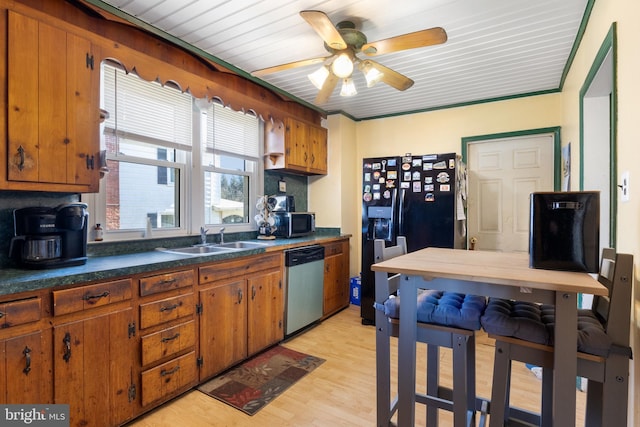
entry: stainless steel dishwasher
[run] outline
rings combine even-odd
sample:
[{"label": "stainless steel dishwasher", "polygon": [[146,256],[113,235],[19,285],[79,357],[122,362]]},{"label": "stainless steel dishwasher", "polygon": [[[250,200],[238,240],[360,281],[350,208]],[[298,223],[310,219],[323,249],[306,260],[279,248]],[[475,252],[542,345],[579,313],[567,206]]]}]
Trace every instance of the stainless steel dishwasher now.
[{"label": "stainless steel dishwasher", "polygon": [[322,315],[323,303],[324,259],[324,247],[319,245],[310,245],[285,251],[285,330],[285,337],[290,335],[320,319]]}]

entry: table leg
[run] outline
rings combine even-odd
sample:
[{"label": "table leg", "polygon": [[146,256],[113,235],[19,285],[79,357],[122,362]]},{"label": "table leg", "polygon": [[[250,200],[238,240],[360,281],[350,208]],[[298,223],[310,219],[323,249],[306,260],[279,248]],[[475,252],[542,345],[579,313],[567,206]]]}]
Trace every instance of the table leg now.
[{"label": "table leg", "polygon": [[556,310],[555,314],[556,318],[554,343],[553,404],[553,426],[575,426],[576,390],[577,358],[577,297],[576,293],[556,292],[555,302]]},{"label": "table leg", "polygon": [[416,370],[417,306],[417,279],[413,277],[402,275],[399,286],[400,298],[400,326],[398,342],[398,426],[415,426],[415,404]]}]

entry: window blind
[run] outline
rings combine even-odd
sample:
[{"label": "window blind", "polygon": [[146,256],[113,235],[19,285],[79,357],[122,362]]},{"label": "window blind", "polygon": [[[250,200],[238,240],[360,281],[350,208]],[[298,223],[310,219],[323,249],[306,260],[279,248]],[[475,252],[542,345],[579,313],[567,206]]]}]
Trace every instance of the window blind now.
[{"label": "window blind", "polygon": [[206,149],[217,154],[229,154],[243,157],[251,159],[258,159],[259,155],[259,130],[260,120],[256,117],[224,107],[218,103],[212,102],[210,107],[207,110],[207,136]]},{"label": "window blind", "polygon": [[192,96],[170,87],[164,87],[156,82],[149,83],[131,73],[127,74],[122,70],[113,66],[104,64],[103,75],[103,108],[109,112],[109,118],[105,120],[105,127],[112,130],[116,135],[131,139],[150,141],[157,145],[162,145],[186,149],[190,149],[192,137]]}]

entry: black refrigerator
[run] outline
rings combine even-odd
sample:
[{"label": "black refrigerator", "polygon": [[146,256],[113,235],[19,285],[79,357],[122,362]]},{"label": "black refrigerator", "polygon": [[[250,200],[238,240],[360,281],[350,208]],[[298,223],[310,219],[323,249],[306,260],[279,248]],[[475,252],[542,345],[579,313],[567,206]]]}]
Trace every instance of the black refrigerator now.
[{"label": "black refrigerator", "polygon": [[455,153],[445,154],[411,155],[363,159],[362,211],[361,313],[362,324],[374,324],[375,312],[373,306],[375,295],[374,275],[370,268],[374,261],[373,250],[374,239],[385,239],[387,246],[396,245],[396,235],[406,236],[408,252],[428,247],[461,248],[466,247],[466,224],[464,209],[466,201],[466,169]]}]

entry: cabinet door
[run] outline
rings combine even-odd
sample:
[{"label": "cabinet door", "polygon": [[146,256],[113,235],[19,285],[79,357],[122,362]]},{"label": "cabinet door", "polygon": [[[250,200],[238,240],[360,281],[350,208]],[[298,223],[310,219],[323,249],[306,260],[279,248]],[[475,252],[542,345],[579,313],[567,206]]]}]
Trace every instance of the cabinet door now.
[{"label": "cabinet door", "polygon": [[44,331],[40,331],[6,340],[0,342],[0,374],[0,404],[47,403],[52,402],[50,342],[51,338],[51,329]]},{"label": "cabinet door", "polygon": [[342,241],[325,245],[325,251],[324,294],[323,315],[327,316],[349,305],[349,252],[348,241]]},{"label": "cabinet door", "polygon": [[199,296],[202,309],[200,324],[200,355],[202,363],[200,374],[200,381],[206,379],[243,359],[247,356],[247,327],[246,282],[243,278],[215,285],[199,292]]},{"label": "cabinet door", "polygon": [[8,48],[8,180],[13,181],[67,185],[56,189],[68,189],[80,184],[82,191],[97,190],[99,172],[97,168],[98,144],[97,82],[99,73],[94,69],[91,43],[87,40],[31,18],[9,11]]},{"label": "cabinet door", "polygon": [[55,403],[70,403],[70,426],[78,426],[119,425],[133,416],[135,406],[132,400],[134,396],[130,393],[132,389],[135,341],[129,334],[129,327],[134,321],[134,310],[130,308],[113,313],[102,315],[60,325],[54,327],[54,391]]},{"label": "cabinet door", "polygon": [[309,136],[308,140],[310,157],[308,163],[309,171],[318,174],[327,174],[327,129],[317,126],[309,126]]},{"label": "cabinet door", "polygon": [[285,139],[285,155],[286,167],[306,171],[308,162],[308,155],[307,151],[308,127],[305,123],[288,118],[286,122]]},{"label": "cabinet door", "polygon": [[284,304],[282,282],[280,270],[260,274],[247,279],[247,288],[249,293],[248,306],[248,331],[247,335],[249,356],[267,347],[282,340],[284,336],[283,322],[284,312]]}]

